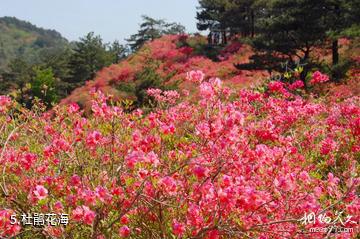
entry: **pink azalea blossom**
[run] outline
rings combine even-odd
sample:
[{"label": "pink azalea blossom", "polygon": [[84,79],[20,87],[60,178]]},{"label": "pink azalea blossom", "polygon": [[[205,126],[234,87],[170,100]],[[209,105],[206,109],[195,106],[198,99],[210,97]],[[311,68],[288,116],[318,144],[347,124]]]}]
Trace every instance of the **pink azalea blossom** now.
[{"label": "pink azalea blossom", "polygon": [[303,81],[299,80],[296,81],[289,86],[290,91],[291,90],[294,90],[299,89],[304,87],[304,85]]},{"label": "pink azalea blossom", "polygon": [[120,237],[125,238],[130,236],[131,232],[129,228],[130,227],[124,226],[123,226],[119,229],[119,233]]},{"label": "pink azalea blossom", "polygon": [[40,200],[47,198],[48,195],[48,191],[45,187],[41,185],[37,185],[35,188],[35,190],[33,192],[37,199]]},{"label": "pink azalea blossom", "polygon": [[188,71],[186,78],[188,80],[195,83],[202,83],[203,79],[204,79],[205,75],[202,71],[198,70],[194,70],[189,72]]},{"label": "pink azalea blossom", "polygon": [[71,103],[68,107],[68,111],[71,115],[72,114],[76,112],[80,109],[79,105],[75,103]]},{"label": "pink azalea blossom", "polygon": [[325,75],[327,74],[323,74],[319,71],[315,71],[317,72],[314,72],[311,80],[310,81],[311,84],[315,84],[322,83],[329,81],[329,76]]},{"label": "pink azalea blossom", "polygon": [[84,214],[83,215],[83,219],[84,223],[88,225],[92,225],[93,222],[95,218],[96,214],[86,206],[83,206],[83,210]]}]

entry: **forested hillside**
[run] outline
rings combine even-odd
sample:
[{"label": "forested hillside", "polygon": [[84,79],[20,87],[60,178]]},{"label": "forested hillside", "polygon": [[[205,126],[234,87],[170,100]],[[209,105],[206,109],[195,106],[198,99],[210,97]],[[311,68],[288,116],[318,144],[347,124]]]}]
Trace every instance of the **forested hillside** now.
[{"label": "forested hillside", "polygon": [[27,62],[36,63],[40,61],[42,55],[57,51],[69,46],[69,42],[56,31],[40,28],[28,22],[20,20],[14,17],[0,17],[0,71],[6,69],[9,62],[16,58],[21,58]]}]

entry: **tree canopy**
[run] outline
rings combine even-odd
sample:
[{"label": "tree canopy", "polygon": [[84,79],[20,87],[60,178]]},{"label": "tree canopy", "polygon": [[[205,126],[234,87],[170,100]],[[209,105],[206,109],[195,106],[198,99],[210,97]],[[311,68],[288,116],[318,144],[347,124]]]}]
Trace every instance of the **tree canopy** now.
[{"label": "tree canopy", "polygon": [[169,23],[162,19],[155,19],[145,15],[142,15],[142,21],[144,21],[140,24],[140,28],[137,33],[130,36],[127,40],[130,47],[132,51],[139,49],[146,41],[153,40],[167,34],[181,34],[185,33],[185,27],[175,22]]},{"label": "tree canopy", "polygon": [[210,30],[213,26],[217,25],[224,29],[228,29],[231,34],[240,34],[244,37],[250,37],[251,42],[257,53],[253,58],[255,62],[266,64],[269,66],[274,65],[274,62],[288,61],[293,62],[297,61],[306,64],[310,67],[309,57],[312,50],[316,47],[329,45],[329,39],[331,43],[333,59],[333,65],[339,64],[338,39],[345,36],[350,37],[359,36],[359,21],[360,5],[359,1],[353,0],[319,0],[315,1],[311,0],[300,0],[296,1],[282,0],[199,0],[200,6],[197,13],[198,24],[197,25],[199,30]]}]

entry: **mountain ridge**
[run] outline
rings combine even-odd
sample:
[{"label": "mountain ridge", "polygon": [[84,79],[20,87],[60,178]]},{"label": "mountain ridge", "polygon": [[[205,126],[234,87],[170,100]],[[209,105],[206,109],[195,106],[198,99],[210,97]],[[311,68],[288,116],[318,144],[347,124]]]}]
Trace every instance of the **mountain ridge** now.
[{"label": "mountain ridge", "polygon": [[42,55],[51,52],[63,49],[69,46],[69,41],[58,32],[55,30],[39,27],[27,21],[21,20],[15,17],[6,16],[4,17],[0,17],[0,70],[6,70],[9,63],[16,58],[20,58],[32,64],[38,63]]}]

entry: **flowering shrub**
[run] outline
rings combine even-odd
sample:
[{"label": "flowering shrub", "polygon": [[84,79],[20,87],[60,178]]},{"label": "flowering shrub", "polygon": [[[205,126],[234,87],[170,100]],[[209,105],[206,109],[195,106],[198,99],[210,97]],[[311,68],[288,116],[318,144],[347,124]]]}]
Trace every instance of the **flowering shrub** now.
[{"label": "flowering shrub", "polygon": [[329,77],[327,75],[320,73],[322,72],[317,71],[313,73],[312,78],[310,81],[311,84],[315,84],[322,83],[329,81]]},{"label": "flowering shrub", "polygon": [[175,104],[177,99],[181,96],[179,94],[177,91],[173,90],[163,91],[159,89],[156,89],[151,88],[147,89],[147,94],[150,96],[154,97],[156,101],[160,103],[161,102],[172,104]]},{"label": "flowering shrub", "polygon": [[[301,221],[305,213],[313,213],[336,219],[336,212],[343,211],[344,225],[348,228],[354,228],[353,232],[336,234],[333,238],[356,238],[360,212],[359,186],[360,130],[360,97],[354,97],[329,105],[324,103],[308,101],[287,91],[282,84],[272,82],[269,86],[269,92],[262,93],[251,90],[234,91],[224,86],[219,78],[203,79],[203,74],[192,72],[188,77],[199,82],[200,101],[195,103],[185,99],[176,105],[180,96],[175,92],[163,92],[152,88],[148,93],[168,105],[145,115],[140,109],[127,113],[117,106],[110,104],[110,99],[99,91],[92,94],[92,115],[86,118],[76,104],[55,107],[52,111],[43,113],[36,108],[30,111],[17,106],[7,97],[0,97],[1,144],[0,167],[0,236],[7,237],[20,234],[25,238],[204,238],[212,239],[223,238],[325,238],[327,233],[310,233],[308,228],[326,226],[326,220],[309,225]],[[56,227],[40,227],[24,226],[11,223],[11,214],[19,215],[28,212],[46,213],[53,212],[69,214],[69,225]],[[297,82],[293,88],[302,86]],[[340,221],[331,224],[339,225]]]},{"label": "flowering shrub", "polygon": [[202,71],[198,70],[194,70],[196,71],[191,71],[187,73],[187,80],[191,81],[195,83],[201,83],[203,80],[205,75]]}]

